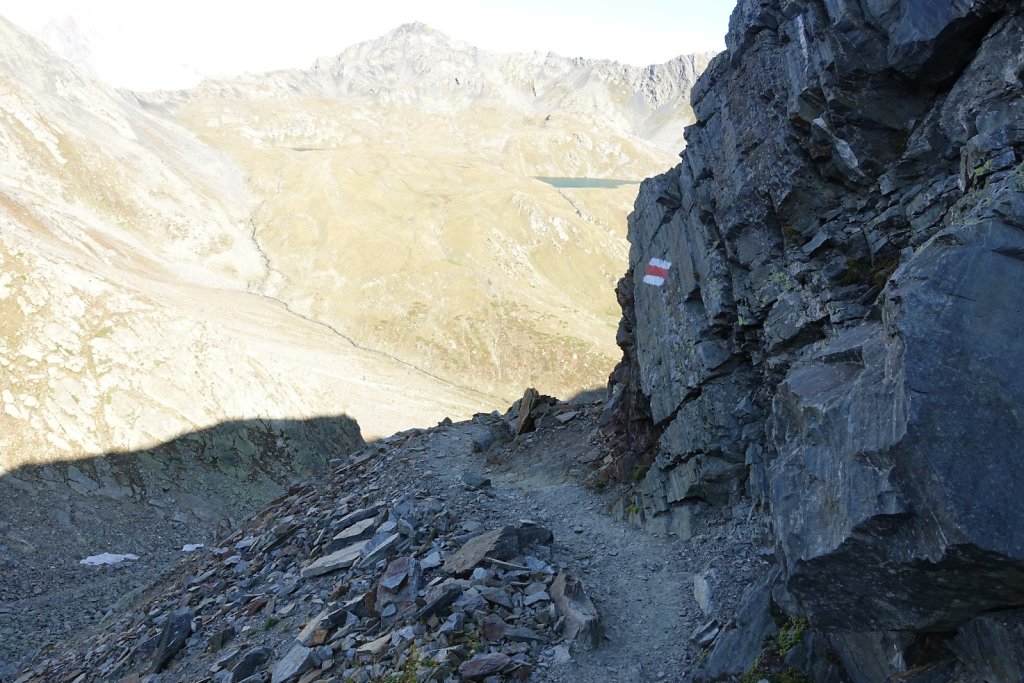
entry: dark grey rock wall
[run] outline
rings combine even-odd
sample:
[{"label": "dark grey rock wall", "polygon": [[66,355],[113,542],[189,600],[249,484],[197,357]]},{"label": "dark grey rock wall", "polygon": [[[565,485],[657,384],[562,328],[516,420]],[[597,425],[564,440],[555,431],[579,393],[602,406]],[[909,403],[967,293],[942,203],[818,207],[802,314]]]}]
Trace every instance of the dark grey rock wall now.
[{"label": "dark grey rock wall", "polygon": [[[912,671],[927,640],[941,640],[940,655],[928,654],[953,676],[966,676],[994,655],[979,645],[982,633],[1001,633],[1000,671],[1023,671],[1018,627],[978,621],[986,614],[1024,606],[1024,341],[1024,11],[1015,1],[742,0],[733,15],[725,53],[716,58],[691,93],[699,123],[689,128],[681,165],[643,184],[630,223],[632,292],[623,296],[622,363],[612,378],[613,390],[634,417],[624,430],[660,435],[652,462],[633,502],[651,527],[686,536],[757,504],[771,517],[782,574],[775,591],[783,607],[804,617],[856,682]],[[644,271],[651,257],[672,262],[663,287],[643,283]]]}]

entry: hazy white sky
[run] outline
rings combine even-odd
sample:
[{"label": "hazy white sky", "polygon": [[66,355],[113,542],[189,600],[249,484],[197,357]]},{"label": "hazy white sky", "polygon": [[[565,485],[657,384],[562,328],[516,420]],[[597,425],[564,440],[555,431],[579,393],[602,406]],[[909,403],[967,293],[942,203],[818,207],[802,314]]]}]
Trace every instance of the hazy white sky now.
[{"label": "hazy white sky", "polygon": [[308,67],[317,56],[334,55],[351,44],[379,36],[403,23],[419,20],[455,38],[489,50],[555,52],[562,55],[613,59],[639,65],[663,62],[679,54],[725,48],[723,38],[735,0],[484,0],[473,2],[458,0],[387,0],[352,2],[348,0],[290,0],[283,2],[224,0],[177,0],[157,3],[137,0],[0,0],[0,15],[36,34],[51,21],[72,17],[88,47],[97,75],[117,86],[145,89],[188,87],[202,75],[220,76],[290,67]]}]

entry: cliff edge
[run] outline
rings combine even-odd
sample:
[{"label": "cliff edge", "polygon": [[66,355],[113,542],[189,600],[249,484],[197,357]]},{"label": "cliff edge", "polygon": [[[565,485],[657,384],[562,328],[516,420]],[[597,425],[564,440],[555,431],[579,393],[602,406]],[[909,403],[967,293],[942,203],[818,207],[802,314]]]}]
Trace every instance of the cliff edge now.
[{"label": "cliff edge", "polygon": [[726,51],[716,58],[691,92],[697,123],[689,128],[681,164],[643,184],[629,223],[630,269],[618,288],[624,315],[618,339],[625,356],[613,375],[605,431],[622,445],[604,475],[641,481],[620,508],[652,528],[687,537],[739,515],[763,514],[771,518],[777,559],[732,625],[718,637],[697,680],[724,680],[749,672],[765,678],[799,671],[816,681],[953,680],[1018,681],[1024,679],[1024,458],[1024,343],[1024,82],[1024,9],[1015,1],[946,2],[742,0],[732,16]]}]

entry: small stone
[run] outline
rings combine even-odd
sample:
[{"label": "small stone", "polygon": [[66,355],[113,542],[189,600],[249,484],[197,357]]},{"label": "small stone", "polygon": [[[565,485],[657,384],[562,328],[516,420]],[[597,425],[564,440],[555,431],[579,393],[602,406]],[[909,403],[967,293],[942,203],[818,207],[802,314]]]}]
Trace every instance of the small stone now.
[{"label": "small stone", "polygon": [[557,666],[562,666],[572,663],[572,658],[568,648],[562,644],[553,648],[551,652],[553,664]]},{"label": "small stone", "polygon": [[697,628],[691,635],[690,639],[694,644],[703,649],[712,644],[720,632],[720,628],[717,620],[714,619]]},{"label": "small stone", "polygon": [[491,479],[469,472],[463,472],[461,478],[463,483],[468,489],[473,490],[479,489],[491,486]]},{"label": "small stone", "polygon": [[216,652],[222,649],[235,635],[234,627],[228,626],[214,632],[210,637],[207,648],[211,652]]},{"label": "small stone", "polygon": [[355,523],[336,534],[333,538],[334,541],[339,542],[345,545],[357,541],[369,539],[374,534],[375,518],[369,518]]},{"label": "small stone", "polygon": [[257,668],[268,662],[272,653],[267,647],[258,647],[247,650],[240,658],[232,669],[227,683],[238,683],[242,681],[255,673]]},{"label": "small stone", "polygon": [[441,557],[439,552],[435,550],[430,553],[420,560],[421,569],[426,570],[432,569],[441,566]]},{"label": "small stone", "polygon": [[83,473],[80,469],[73,465],[70,465],[67,470],[68,482],[69,487],[78,492],[84,494],[90,493],[97,490],[100,486],[97,483]]},{"label": "small stone", "polygon": [[377,616],[375,605],[376,599],[376,591],[370,590],[358,595],[348,600],[342,607],[343,611],[352,614],[361,619]]},{"label": "small stone", "polygon": [[376,516],[381,510],[380,506],[371,506],[371,507],[360,509],[346,515],[337,522],[336,528],[341,529],[345,529],[353,524]]},{"label": "small stone", "polygon": [[495,614],[488,614],[480,624],[480,630],[482,634],[488,641],[496,643],[501,641],[504,637],[509,628],[508,624]]},{"label": "small stone", "polygon": [[322,667],[324,663],[331,661],[333,658],[334,653],[332,648],[328,646],[322,645],[313,649],[313,657],[315,665],[316,666]]},{"label": "small stone", "polygon": [[372,656],[376,656],[384,652],[391,643],[391,634],[390,632],[382,636],[359,647],[357,651],[361,653],[368,654]]},{"label": "small stone", "polygon": [[434,588],[427,594],[426,603],[416,614],[417,619],[427,618],[431,616],[439,616],[447,613],[451,607],[463,594],[463,588],[455,582],[447,582]]},{"label": "small stone", "polygon": [[440,626],[437,631],[437,635],[443,635],[462,632],[465,620],[465,615],[461,612],[457,612],[450,615]]},{"label": "small stone", "polygon": [[271,679],[271,683],[290,683],[315,666],[312,649],[296,644],[289,651],[273,668]]},{"label": "small stone", "polygon": [[371,567],[380,561],[389,557],[397,551],[403,542],[401,534],[395,533],[383,539],[375,546],[371,549],[372,539],[369,541],[364,549],[365,556],[356,563],[357,568]]},{"label": "small stone", "polygon": [[709,571],[695,575],[693,579],[693,592],[695,600],[705,616],[710,615],[713,610],[711,595],[711,589],[709,581],[714,579],[716,574],[713,569]]},{"label": "small stone", "polygon": [[251,548],[258,540],[255,536],[249,536],[235,544],[234,547],[235,550],[243,550]]},{"label": "small stone", "polygon": [[315,644],[321,644],[326,633],[337,626],[344,619],[347,612],[344,608],[335,608],[322,611],[306,623],[305,627],[301,630],[296,639],[299,644],[307,646]]},{"label": "small stone", "polygon": [[524,606],[530,606],[539,602],[551,601],[548,592],[542,592],[531,594],[526,597],[523,602]]},{"label": "small stone", "polygon": [[480,593],[487,601],[510,610],[514,607],[510,596],[501,588],[485,586],[478,586],[477,588]]}]

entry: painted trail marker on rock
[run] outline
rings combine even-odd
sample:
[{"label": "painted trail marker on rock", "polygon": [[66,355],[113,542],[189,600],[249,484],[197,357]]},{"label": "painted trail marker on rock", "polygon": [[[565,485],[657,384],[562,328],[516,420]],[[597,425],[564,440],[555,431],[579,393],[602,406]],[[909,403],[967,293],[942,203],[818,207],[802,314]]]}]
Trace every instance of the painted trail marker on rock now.
[{"label": "painted trail marker on rock", "polygon": [[643,280],[644,283],[658,287],[660,287],[664,284],[671,262],[656,258],[652,258],[649,262]]}]

